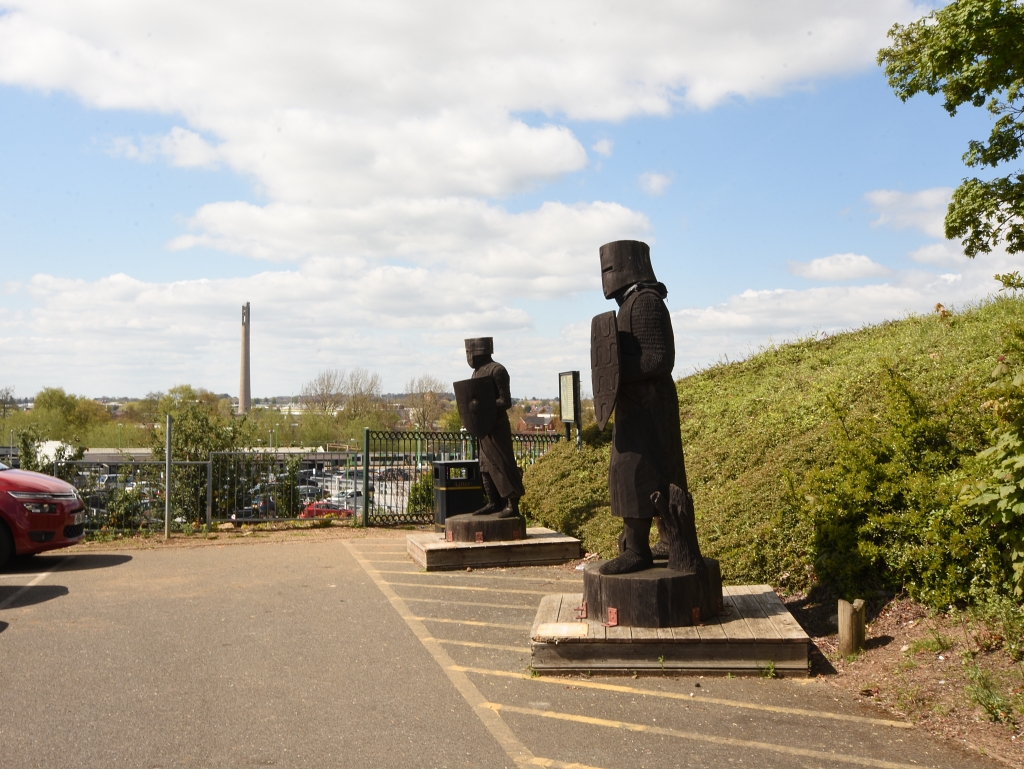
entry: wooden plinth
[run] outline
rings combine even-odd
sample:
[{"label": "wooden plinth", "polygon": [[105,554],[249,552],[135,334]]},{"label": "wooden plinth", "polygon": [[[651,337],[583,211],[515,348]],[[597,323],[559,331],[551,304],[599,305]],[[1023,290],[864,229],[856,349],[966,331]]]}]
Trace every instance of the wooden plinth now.
[{"label": "wooden plinth", "polygon": [[685,574],[667,569],[666,562],[659,562],[653,567],[642,571],[625,574],[605,575],[599,572],[602,561],[588,564],[584,573],[584,598],[589,616],[598,622],[649,628],[663,628],[698,624],[718,614],[722,603],[722,588],[719,564],[716,560],[704,558],[708,573],[706,582],[702,582],[695,574]]},{"label": "wooden plinth", "polygon": [[772,669],[779,676],[807,677],[810,639],[769,586],[765,585],[723,587],[723,610],[719,615],[699,625],[664,628],[646,628],[621,625],[609,627],[591,618],[578,619],[583,594],[554,594],[543,597],[531,631],[533,670],[545,674],[570,673],[584,671],[608,673],[681,673],[758,675]]},{"label": "wooden plinth", "polygon": [[518,540],[486,542],[448,542],[443,534],[428,532],[419,532],[407,535],[407,552],[413,560],[427,571],[506,566],[548,565],[564,563],[581,557],[580,541],[543,527],[526,529],[526,538]]},{"label": "wooden plinth", "polygon": [[478,543],[522,540],[526,538],[526,526],[524,518],[520,516],[509,518],[492,518],[488,516],[477,516],[470,514],[464,514],[447,518],[445,522],[445,539],[449,542],[474,542]]}]

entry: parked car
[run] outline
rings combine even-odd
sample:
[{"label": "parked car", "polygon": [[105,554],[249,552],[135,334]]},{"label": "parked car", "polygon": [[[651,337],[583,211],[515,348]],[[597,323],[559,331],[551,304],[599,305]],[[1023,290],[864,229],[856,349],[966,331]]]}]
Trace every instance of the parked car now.
[{"label": "parked car", "polygon": [[251,507],[253,517],[264,518],[275,517],[277,513],[277,505],[273,496],[269,494],[259,494],[253,501]]},{"label": "parked car", "polygon": [[320,498],[324,495],[324,491],[319,486],[313,485],[299,485],[295,487],[295,489],[301,502],[305,502],[314,501]]},{"label": "parked car", "polygon": [[84,537],[86,508],[77,490],[69,483],[41,473],[12,469],[0,462],[0,569],[15,555],[32,555],[44,551],[66,547],[80,542]]},{"label": "parked car", "polygon": [[118,475],[114,474],[103,474],[98,476],[96,484],[97,488],[111,489],[120,487],[124,485],[124,482],[119,479]]},{"label": "parked car", "polygon": [[298,516],[300,518],[316,518],[334,514],[339,517],[351,517],[354,512],[350,505],[346,507],[341,501],[328,499],[309,503]]}]

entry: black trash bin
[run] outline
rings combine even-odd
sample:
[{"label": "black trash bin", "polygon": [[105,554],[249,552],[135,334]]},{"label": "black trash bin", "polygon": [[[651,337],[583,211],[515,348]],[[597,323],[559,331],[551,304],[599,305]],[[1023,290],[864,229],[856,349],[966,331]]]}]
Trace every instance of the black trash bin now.
[{"label": "black trash bin", "polygon": [[474,511],[484,506],[484,497],[480,473],[479,460],[462,460],[458,461],[434,461],[433,466],[433,478],[435,523],[443,525],[446,518]]}]

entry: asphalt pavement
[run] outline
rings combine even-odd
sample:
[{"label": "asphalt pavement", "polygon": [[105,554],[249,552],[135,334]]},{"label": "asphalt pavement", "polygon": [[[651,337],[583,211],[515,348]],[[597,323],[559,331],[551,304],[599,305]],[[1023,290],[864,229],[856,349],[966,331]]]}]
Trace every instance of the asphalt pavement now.
[{"label": "asphalt pavement", "polygon": [[934,739],[816,680],[673,677],[531,677],[528,630],[543,594],[580,590],[579,575],[552,567],[424,573],[406,557],[403,540],[368,538],[38,556],[0,574],[0,768],[143,767],[517,767],[774,767],[989,768],[1003,765]]}]

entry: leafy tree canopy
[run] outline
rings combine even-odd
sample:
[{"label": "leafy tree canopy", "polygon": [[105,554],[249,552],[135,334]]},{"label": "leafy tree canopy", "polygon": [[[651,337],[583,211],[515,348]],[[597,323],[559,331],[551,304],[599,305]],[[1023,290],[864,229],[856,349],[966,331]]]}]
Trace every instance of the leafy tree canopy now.
[{"label": "leafy tree canopy", "polygon": [[[894,91],[904,101],[919,93],[942,94],[946,110],[952,117],[963,104],[986,108],[996,119],[987,141],[972,140],[962,160],[970,167],[994,167],[1019,158],[1024,144],[1024,5],[1018,0],[957,0],[908,25],[895,25],[888,33],[893,45],[879,51],[878,58]],[[977,178],[964,179],[953,194],[945,220],[945,237],[961,239],[967,257],[990,251],[1003,240],[1009,253],[1024,252],[1024,173],[1015,173],[985,181]]]}]

